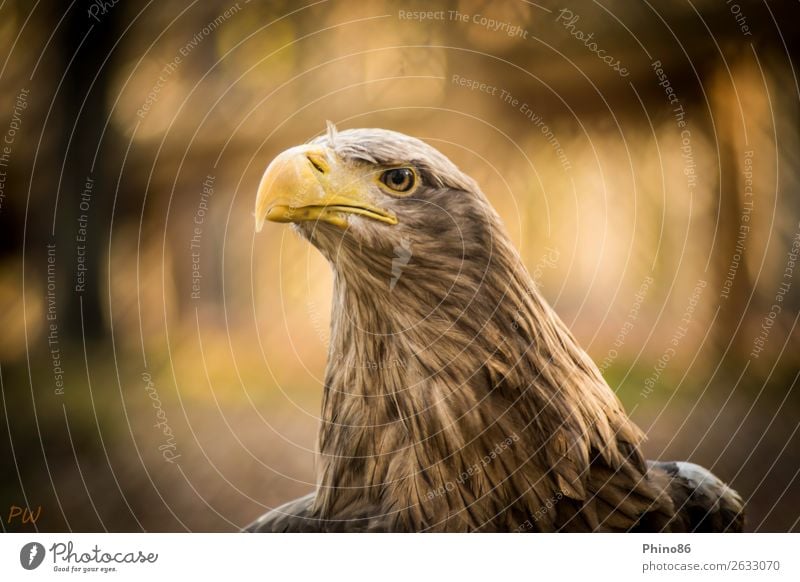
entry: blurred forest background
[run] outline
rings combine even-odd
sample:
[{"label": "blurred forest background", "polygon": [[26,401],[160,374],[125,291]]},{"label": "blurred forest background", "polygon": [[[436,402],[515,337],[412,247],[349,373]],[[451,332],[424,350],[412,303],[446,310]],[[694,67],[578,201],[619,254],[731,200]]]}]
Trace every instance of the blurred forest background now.
[{"label": "blurred forest background", "polygon": [[[284,227],[272,224],[255,236],[252,207],[259,178],[274,154],[319,135],[328,119],[342,128],[377,125],[429,140],[478,181],[498,210],[530,271],[648,436],[647,457],[698,462],[727,480],[747,499],[750,531],[800,531],[800,358],[797,321],[800,304],[800,268],[794,267],[800,238],[800,125],[796,2],[635,2],[467,1],[427,2],[347,1],[27,2],[0,2],[0,326],[0,380],[2,389],[0,511],[4,530],[234,531],[275,505],[313,490],[315,439],[327,345],[331,273],[319,254]],[[35,522],[9,518],[12,507],[40,508]],[[420,20],[415,10],[443,11]],[[618,59],[617,71],[597,55]]]}]

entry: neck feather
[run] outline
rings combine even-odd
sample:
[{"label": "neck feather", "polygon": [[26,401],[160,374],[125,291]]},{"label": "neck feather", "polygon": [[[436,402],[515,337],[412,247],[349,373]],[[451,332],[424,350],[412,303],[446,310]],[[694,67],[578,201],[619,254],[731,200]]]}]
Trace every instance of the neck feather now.
[{"label": "neck feather", "polygon": [[335,279],[331,338],[319,439],[320,459],[316,510],[326,518],[346,514],[349,507],[367,502],[387,514],[392,528],[468,530],[490,522],[509,507],[525,507],[533,515],[547,499],[557,495],[584,495],[585,473],[592,455],[599,455],[608,465],[643,464],[636,448],[642,437],[594,365],[537,290],[500,226],[493,229],[491,253],[476,246],[468,260],[456,265],[437,265],[434,253],[416,252],[392,286],[392,261],[374,258],[365,273],[338,268]]}]

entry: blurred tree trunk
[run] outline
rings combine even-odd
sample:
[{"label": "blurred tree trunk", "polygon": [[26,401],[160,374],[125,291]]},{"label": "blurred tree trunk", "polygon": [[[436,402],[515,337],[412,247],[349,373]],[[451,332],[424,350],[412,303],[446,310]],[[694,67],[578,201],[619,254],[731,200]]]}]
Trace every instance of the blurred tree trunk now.
[{"label": "blurred tree trunk", "polygon": [[[99,338],[106,334],[102,308],[101,288],[103,277],[102,260],[106,253],[111,204],[116,186],[119,155],[113,123],[106,126],[110,84],[113,74],[113,58],[103,63],[120,35],[119,18],[122,6],[112,7],[92,17],[89,12],[94,2],[83,1],[75,4],[68,13],[58,35],[58,50],[63,63],[60,71],[68,71],[56,99],[57,110],[63,121],[57,160],[66,160],[59,198],[56,236],[61,262],[60,288],[64,289],[63,306],[66,323],[64,332],[73,337],[80,337],[83,331],[87,338]],[[86,279],[79,278],[79,266],[82,262]],[[85,224],[85,241],[81,241],[82,229]],[[59,164],[53,171],[61,170]]]},{"label": "blurred tree trunk", "polygon": [[720,354],[727,350],[732,357],[745,356],[749,349],[740,324],[753,292],[753,285],[748,272],[748,262],[752,255],[752,196],[745,200],[743,179],[745,150],[751,146],[746,145],[743,127],[744,120],[737,104],[741,101],[733,83],[741,83],[741,79],[736,77],[737,69],[733,67],[733,80],[727,69],[719,68],[708,75],[711,79],[710,102],[714,125],[707,128],[707,135],[716,138],[719,181],[716,193],[717,228],[712,254],[711,266],[714,270],[710,277],[717,295],[714,299],[720,303],[721,309],[716,325],[714,342]]}]

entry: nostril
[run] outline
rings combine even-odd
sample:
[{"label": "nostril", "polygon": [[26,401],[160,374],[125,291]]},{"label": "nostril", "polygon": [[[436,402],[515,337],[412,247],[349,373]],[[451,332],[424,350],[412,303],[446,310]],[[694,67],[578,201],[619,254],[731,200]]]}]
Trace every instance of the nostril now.
[{"label": "nostril", "polygon": [[327,170],[327,165],[323,158],[317,155],[313,154],[306,154],[306,158],[315,169],[320,173],[325,174]]}]

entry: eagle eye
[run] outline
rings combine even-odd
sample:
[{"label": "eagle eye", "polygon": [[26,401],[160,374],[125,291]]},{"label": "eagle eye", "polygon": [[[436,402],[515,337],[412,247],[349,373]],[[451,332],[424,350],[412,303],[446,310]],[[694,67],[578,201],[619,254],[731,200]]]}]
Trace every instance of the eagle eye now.
[{"label": "eagle eye", "polygon": [[394,191],[404,193],[409,191],[414,187],[416,180],[415,172],[408,168],[394,168],[383,172],[380,177],[380,181],[389,188]]}]

